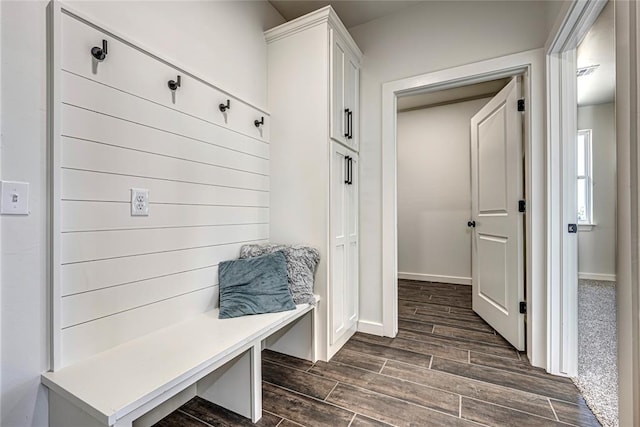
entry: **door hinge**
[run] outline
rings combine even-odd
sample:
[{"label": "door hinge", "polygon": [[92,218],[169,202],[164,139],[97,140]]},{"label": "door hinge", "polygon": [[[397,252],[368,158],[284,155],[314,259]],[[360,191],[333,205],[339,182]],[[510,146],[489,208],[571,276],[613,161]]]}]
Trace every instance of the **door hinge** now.
[{"label": "door hinge", "polygon": [[517,110],[521,112],[524,111],[525,111],[525,99],[523,98],[519,99],[518,98],[517,105]]},{"label": "door hinge", "polygon": [[522,314],[526,314],[527,310],[527,308],[526,301],[521,301],[519,304],[519,313]]},{"label": "door hinge", "polygon": [[577,224],[568,224],[568,233],[577,233],[578,229]]},{"label": "door hinge", "polygon": [[526,201],[524,200],[519,200],[518,205],[518,210],[521,214],[522,213],[526,212]]}]

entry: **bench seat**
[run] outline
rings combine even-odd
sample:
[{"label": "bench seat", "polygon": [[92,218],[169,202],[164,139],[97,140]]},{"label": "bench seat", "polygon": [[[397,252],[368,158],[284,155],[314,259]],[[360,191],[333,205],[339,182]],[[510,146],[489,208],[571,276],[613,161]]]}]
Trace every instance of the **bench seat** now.
[{"label": "bench seat", "polygon": [[[96,425],[131,425],[134,420],[199,381],[236,358],[248,357],[251,370],[245,365],[242,369],[251,381],[251,395],[243,396],[246,402],[251,402],[252,411],[248,414],[242,414],[256,421],[261,417],[261,394],[260,353],[265,339],[315,308],[307,304],[301,304],[294,310],[278,313],[271,313],[227,319],[218,319],[218,309],[204,313],[194,318],[148,334],[55,372],[42,373],[42,383],[50,389],[50,402],[57,401],[49,411],[53,427],[58,422],[67,424],[97,421]],[[221,382],[229,394],[240,385]],[[70,410],[81,409],[83,413],[69,414]],[[83,419],[88,413],[93,419]],[[210,396],[217,395],[214,388]],[[234,376],[230,381],[237,382]],[[52,391],[56,396],[51,399]]]}]

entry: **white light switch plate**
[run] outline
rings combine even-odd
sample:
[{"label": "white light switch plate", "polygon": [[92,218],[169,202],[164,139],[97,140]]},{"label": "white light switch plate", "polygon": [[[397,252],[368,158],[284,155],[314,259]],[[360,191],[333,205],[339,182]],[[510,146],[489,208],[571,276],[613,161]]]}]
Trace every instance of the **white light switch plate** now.
[{"label": "white light switch plate", "polygon": [[0,214],[17,215],[28,215],[29,213],[28,203],[29,197],[29,184],[25,182],[2,181],[0,188]]},{"label": "white light switch plate", "polygon": [[147,189],[131,188],[131,216],[149,216],[149,190]]}]

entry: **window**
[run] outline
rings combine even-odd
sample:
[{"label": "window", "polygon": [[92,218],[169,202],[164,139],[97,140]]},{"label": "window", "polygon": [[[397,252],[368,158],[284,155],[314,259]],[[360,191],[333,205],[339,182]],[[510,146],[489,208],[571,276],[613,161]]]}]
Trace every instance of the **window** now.
[{"label": "window", "polygon": [[581,224],[592,224],[592,204],[593,202],[592,197],[593,193],[592,188],[592,148],[591,139],[592,131],[589,129],[578,131],[577,140],[577,210],[578,222]]}]

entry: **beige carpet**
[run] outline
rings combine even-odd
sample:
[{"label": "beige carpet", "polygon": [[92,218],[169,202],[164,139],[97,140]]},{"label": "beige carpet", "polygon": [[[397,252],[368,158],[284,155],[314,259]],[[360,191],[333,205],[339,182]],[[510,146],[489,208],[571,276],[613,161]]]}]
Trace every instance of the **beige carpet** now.
[{"label": "beige carpet", "polygon": [[578,290],[578,320],[579,346],[578,377],[573,380],[582,393],[588,405],[604,427],[618,427],[618,391],[617,349],[616,304],[615,283],[586,280],[580,280]]}]

